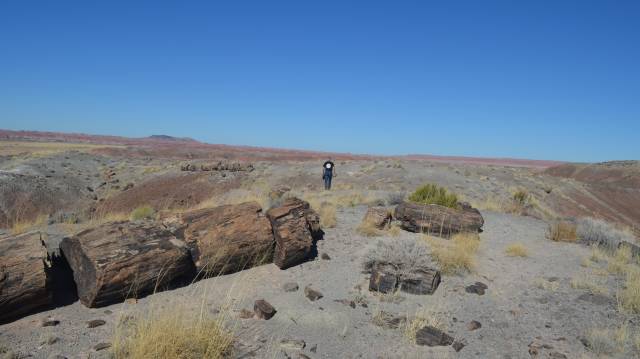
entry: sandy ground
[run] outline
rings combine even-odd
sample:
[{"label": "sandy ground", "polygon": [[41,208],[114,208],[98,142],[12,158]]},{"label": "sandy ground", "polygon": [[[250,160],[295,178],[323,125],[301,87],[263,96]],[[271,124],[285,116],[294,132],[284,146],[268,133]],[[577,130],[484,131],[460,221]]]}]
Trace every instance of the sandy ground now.
[{"label": "sandy ground", "polygon": [[[595,270],[581,265],[591,250],[579,244],[551,242],[545,238],[546,223],[537,219],[484,211],[485,225],[474,273],[460,276],[446,276],[435,294],[423,296],[400,293],[393,296],[382,296],[368,291],[368,275],[363,272],[364,255],[380,241],[417,241],[425,244],[422,235],[404,232],[397,237],[362,237],[355,230],[366,210],[366,205],[339,209],[337,227],[325,229],[325,239],[317,243],[319,255],[327,254],[331,259],[319,258],[287,270],[281,270],[270,264],[229,275],[203,280],[190,286],[149,296],[133,304],[119,304],[91,310],[78,303],[30,316],[0,327],[0,343],[22,355],[38,358],[50,358],[58,354],[70,358],[109,357],[108,350],[94,351],[96,344],[111,342],[116,325],[121,318],[151,310],[175,310],[196,311],[203,308],[213,315],[220,310],[227,315],[228,325],[237,333],[236,357],[281,358],[298,358],[300,352],[311,358],[530,358],[529,347],[538,348],[538,357],[545,358],[564,353],[567,358],[595,358],[579,340],[589,328],[616,328],[626,323],[630,333],[640,332],[640,316],[619,313],[614,296],[620,284],[615,276],[604,275],[596,277],[606,289],[608,294],[594,297],[570,286],[571,279]],[[422,310],[431,311],[444,322],[448,332],[467,345],[458,353],[450,347],[429,348],[417,346],[406,337],[402,328],[388,329],[377,326],[371,321],[381,311],[412,317]],[[271,320],[239,319],[240,309],[252,309],[255,299],[265,299],[276,308],[277,313]],[[515,241],[523,243],[530,251],[527,258],[505,256],[504,247]],[[465,292],[465,287],[478,281],[488,286],[487,294],[481,296]],[[314,303],[307,299],[302,291],[306,285],[318,290],[325,296]],[[611,354],[616,358],[630,358],[638,355],[629,342],[622,351]],[[283,339],[304,340],[304,349],[293,349],[280,345]],[[41,327],[40,320],[47,317],[58,319],[61,324],[51,327]],[[300,290],[286,293],[282,287],[287,282],[297,282]],[[89,329],[85,322],[96,319],[106,320],[105,325]],[[534,284],[540,281],[555,283],[556,289],[543,289]],[[481,322],[482,328],[472,331],[466,328],[471,320]],[[353,308],[337,300],[354,300],[359,304]],[[58,338],[52,345],[45,342],[50,338]]]}]

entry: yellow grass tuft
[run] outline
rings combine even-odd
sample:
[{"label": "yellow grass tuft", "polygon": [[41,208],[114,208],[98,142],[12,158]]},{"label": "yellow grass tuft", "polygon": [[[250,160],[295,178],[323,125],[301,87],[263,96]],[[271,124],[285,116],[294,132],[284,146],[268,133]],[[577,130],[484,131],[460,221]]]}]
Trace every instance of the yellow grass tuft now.
[{"label": "yellow grass tuft", "polygon": [[630,247],[626,246],[621,246],[615,251],[613,255],[608,258],[609,259],[607,269],[611,274],[624,274],[628,272],[631,268],[632,256],[632,252]]},{"label": "yellow grass tuft", "polygon": [[515,257],[527,257],[528,255],[528,250],[526,246],[522,243],[516,242],[518,243],[513,243],[509,245],[505,248],[505,252],[508,256]]},{"label": "yellow grass tuft", "polygon": [[534,280],[534,286],[540,289],[548,290],[554,292],[559,288],[559,282],[556,281],[554,282],[549,281],[543,278],[538,278]]},{"label": "yellow grass tuft", "polygon": [[321,227],[326,228],[334,228],[337,224],[337,218],[336,213],[337,211],[335,205],[327,203],[323,203],[317,211],[320,218],[320,223]]},{"label": "yellow grass tuft", "polygon": [[391,236],[396,237],[400,235],[402,230],[398,224],[393,223],[388,229],[387,231]]},{"label": "yellow grass tuft", "polygon": [[164,310],[156,312],[151,311],[141,318],[135,318],[129,322],[119,324],[113,342],[113,354],[116,359],[125,358],[137,359],[156,358],[181,359],[211,358],[215,359],[227,357],[231,352],[234,338],[232,333],[225,328],[221,321],[206,316],[201,313],[191,312],[180,310]]},{"label": "yellow grass tuft", "polygon": [[635,267],[632,269],[627,271],[626,275],[625,282],[623,289],[619,291],[618,295],[619,307],[624,310],[629,312],[636,313],[640,313],[640,269]]},{"label": "yellow grass tuft", "polygon": [[608,294],[607,289],[595,280],[593,276],[586,274],[578,277],[573,278],[570,283],[571,287],[575,289],[584,290],[592,294]]},{"label": "yellow grass tuft", "polygon": [[473,233],[461,233],[455,235],[448,241],[444,243],[439,240],[426,237],[428,242],[431,246],[431,253],[434,260],[438,262],[441,271],[445,274],[458,274],[472,271],[475,264],[475,257],[480,243],[478,235]]},{"label": "yellow grass tuft", "polygon": [[593,328],[587,331],[585,337],[588,343],[588,349],[595,354],[599,356],[608,355],[618,352],[624,352],[624,348],[629,338],[628,327],[626,323],[614,330],[607,328]]},{"label": "yellow grass tuft", "polygon": [[357,232],[361,235],[367,237],[372,237],[379,236],[383,235],[384,232],[376,227],[375,225],[369,222],[365,221],[363,221],[356,229]]},{"label": "yellow grass tuft", "polygon": [[412,319],[407,318],[404,329],[404,334],[407,339],[412,342],[415,342],[417,331],[426,326],[430,326],[445,331],[446,329],[446,322],[441,313],[433,308],[423,308],[418,311]]},{"label": "yellow grass tuft", "polygon": [[45,224],[49,216],[44,215],[40,215],[33,220],[23,221],[18,221],[13,224],[11,228],[11,234],[15,235],[27,232]]},{"label": "yellow grass tuft", "polygon": [[151,206],[145,205],[146,206],[142,206],[138,207],[131,212],[130,217],[131,221],[146,219],[153,219],[155,215],[155,211]]},{"label": "yellow grass tuft", "polygon": [[577,228],[575,224],[570,222],[562,221],[557,221],[549,225],[548,234],[548,238],[554,241],[574,242],[578,240],[577,232]]}]

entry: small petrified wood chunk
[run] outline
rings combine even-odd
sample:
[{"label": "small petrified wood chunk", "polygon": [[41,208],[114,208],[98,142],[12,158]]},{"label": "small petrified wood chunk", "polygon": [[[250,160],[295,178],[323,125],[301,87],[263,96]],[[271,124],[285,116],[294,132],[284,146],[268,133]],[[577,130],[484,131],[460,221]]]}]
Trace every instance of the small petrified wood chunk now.
[{"label": "small petrified wood chunk", "polygon": [[408,231],[418,233],[420,232],[443,237],[448,237],[453,234],[461,232],[472,232],[476,233],[480,231],[484,223],[484,219],[478,210],[469,206],[468,204],[460,204],[459,208],[451,208],[433,204],[431,205],[424,205],[411,202],[403,202],[395,208],[394,218],[400,222],[402,228]]}]

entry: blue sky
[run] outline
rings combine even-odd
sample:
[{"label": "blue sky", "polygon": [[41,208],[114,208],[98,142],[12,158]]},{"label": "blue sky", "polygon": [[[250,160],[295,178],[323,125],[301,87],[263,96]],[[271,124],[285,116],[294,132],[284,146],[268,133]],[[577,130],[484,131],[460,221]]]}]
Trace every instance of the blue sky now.
[{"label": "blue sky", "polygon": [[587,161],[640,158],[640,1],[387,1],[337,2],[220,1],[185,2],[139,1],[4,1],[0,2],[0,128],[140,136],[163,134],[192,137],[207,142],[377,154],[415,153]]}]

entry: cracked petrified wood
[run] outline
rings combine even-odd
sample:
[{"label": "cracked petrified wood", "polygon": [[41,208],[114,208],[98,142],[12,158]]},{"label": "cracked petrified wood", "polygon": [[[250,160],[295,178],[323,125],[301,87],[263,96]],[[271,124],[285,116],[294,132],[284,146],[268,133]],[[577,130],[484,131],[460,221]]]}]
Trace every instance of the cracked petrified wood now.
[{"label": "cracked petrified wood", "polygon": [[271,222],[276,243],[275,245],[274,262],[279,268],[284,269],[301,263],[307,260],[312,254],[314,245],[314,240],[321,232],[319,224],[319,217],[311,208],[308,202],[295,198],[288,198],[281,206],[270,209],[267,213],[267,216]]},{"label": "cracked petrified wood", "polygon": [[28,314],[51,304],[53,299],[52,294],[48,289],[47,271],[49,267],[47,260],[47,252],[42,242],[40,232],[30,232],[16,236],[9,236],[0,238],[0,323]]},{"label": "cracked petrified wood", "polygon": [[60,247],[72,270],[80,301],[88,307],[99,307],[122,301],[130,297],[136,298],[191,280],[194,274],[193,264],[185,244],[168,231],[152,222],[124,222],[107,223],[95,228],[85,230],[72,237],[63,238]]},{"label": "cracked petrified wood", "polygon": [[433,204],[428,205],[424,205],[411,202],[403,202],[396,207],[394,215],[395,219],[400,222],[402,228],[408,231],[418,233],[420,232],[443,237],[448,237],[453,234],[461,232],[480,232],[484,222],[483,218],[479,211],[466,204],[460,204],[459,208],[451,208]]},{"label": "cracked petrified wood", "polygon": [[239,204],[222,206],[191,211],[180,215],[180,222],[185,226],[183,232],[185,241],[191,250],[192,257],[199,274],[211,276],[235,272],[272,261],[274,240],[270,222],[263,213],[260,205],[256,202],[247,202]]}]

